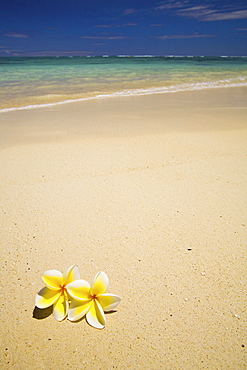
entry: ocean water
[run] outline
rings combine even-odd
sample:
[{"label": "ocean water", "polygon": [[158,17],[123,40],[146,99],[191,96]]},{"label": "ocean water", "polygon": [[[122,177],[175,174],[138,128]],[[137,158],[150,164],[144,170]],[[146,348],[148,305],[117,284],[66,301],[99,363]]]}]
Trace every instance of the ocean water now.
[{"label": "ocean water", "polygon": [[169,56],[165,57],[143,56],[103,56],[101,57],[24,57],[0,58],[0,111],[33,108],[41,105],[62,104],[66,102],[86,99],[105,98],[109,96],[120,96],[174,92],[178,91],[236,86],[247,86],[247,57],[179,57]]}]

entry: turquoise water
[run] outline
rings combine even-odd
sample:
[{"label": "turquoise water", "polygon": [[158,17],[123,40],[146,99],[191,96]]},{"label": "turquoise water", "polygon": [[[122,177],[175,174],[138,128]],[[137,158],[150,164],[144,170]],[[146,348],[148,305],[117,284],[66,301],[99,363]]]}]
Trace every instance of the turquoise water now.
[{"label": "turquoise water", "polygon": [[133,57],[78,57],[6,58],[0,58],[0,109],[12,109],[42,105],[64,103],[62,102],[117,95],[131,95],[161,93],[196,89],[215,88],[225,86],[247,86],[247,57],[147,57],[139,56]]}]

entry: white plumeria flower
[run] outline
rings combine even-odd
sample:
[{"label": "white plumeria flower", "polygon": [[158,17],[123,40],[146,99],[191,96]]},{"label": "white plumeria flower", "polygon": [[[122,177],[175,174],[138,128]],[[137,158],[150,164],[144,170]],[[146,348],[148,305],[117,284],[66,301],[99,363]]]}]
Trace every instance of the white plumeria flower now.
[{"label": "white plumeria flower", "polygon": [[102,272],[97,273],[94,279],[92,286],[85,280],[77,280],[67,285],[67,290],[71,298],[73,298],[70,304],[68,315],[68,319],[71,321],[76,321],[80,319],[86,315],[87,322],[92,326],[96,328],[101,329],[105,327],[105,316],[104,312],[108,312],[114,310],[120,302],[121,298],[113,294],[106,293],[109,285],[109,280],[106,274]]},{"label": "white plumeria flower", "polygon": [[68,301],[69,299],[67,291],[67,285],[76,279],[80,278],[79,270],[77,265],[73,265],[63,274],[59,271],[54,269],[46,271],[42,274],[42,279],[45,285],[45,287],[39,291],[36,297],[36,306],[41,309],[49,307],[53,305],[53,315],[56,320],[61,321],[67,316],[68,312]]}]

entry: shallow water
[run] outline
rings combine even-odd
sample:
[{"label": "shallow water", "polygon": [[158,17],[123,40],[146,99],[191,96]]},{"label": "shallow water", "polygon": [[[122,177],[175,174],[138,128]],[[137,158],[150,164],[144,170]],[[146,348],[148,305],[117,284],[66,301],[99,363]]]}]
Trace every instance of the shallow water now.
[{"label": "shallow water", "polygon": [[115,95],[133,95],[159,93],[230,86],[247,86],[247,57],[160,57],[142,56],[130,57],[126,56],[110,57],[104,57],[47,57],[38,58],[34,57],[22,58],[0,58],[0,109],[13,109],[41,105],[54,104],[77,100]]}]

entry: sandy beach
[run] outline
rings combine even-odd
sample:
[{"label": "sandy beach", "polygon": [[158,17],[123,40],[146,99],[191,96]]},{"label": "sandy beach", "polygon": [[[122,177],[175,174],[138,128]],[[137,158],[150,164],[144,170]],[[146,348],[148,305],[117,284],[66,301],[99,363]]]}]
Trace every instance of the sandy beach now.
[{"label": "sandy beach", "polygon": [[[246,302],[247,212],[247,89],[238,87],[131,97],[115,97],[78,102],[51,107],[0,113],[1,229],[1,368],[6,369],[54,370],[65,369],[150,369],[181,370],[202,369],[239,370],[247,368]],[[67,320],[58,322],[50,315],[36,317],[35,296],[43,286],[41,276],[44,271],[52,268],[64,271],[73,264],[78,264],[82,278],[90,282],[98,271],[106,272],[110,280],[109,292],[119,295],[122,299],[117,311],[106,315],[106,328],[98,330],[88,325],[84,319],[75,324]]]}]

